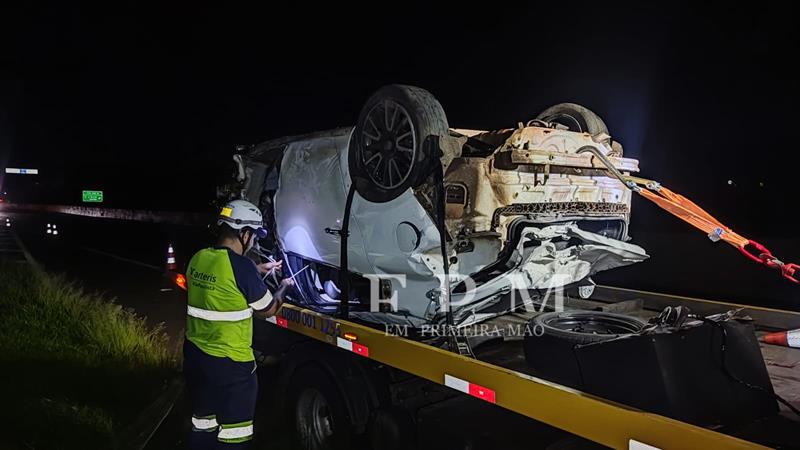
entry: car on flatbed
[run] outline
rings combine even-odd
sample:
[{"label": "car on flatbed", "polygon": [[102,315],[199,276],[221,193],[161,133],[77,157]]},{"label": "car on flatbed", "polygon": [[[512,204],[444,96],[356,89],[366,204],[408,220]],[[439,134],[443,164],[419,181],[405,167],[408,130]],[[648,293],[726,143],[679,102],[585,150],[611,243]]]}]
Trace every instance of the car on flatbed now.
[{"label": "car on flatbed", "polygon": [[[350,314],[370,322],[420,325],[442,323],[450,311],[455,324],[475,323],[515,309],[521,295],[534,302],[548,291],[568,286],[591,292],[592,274],[646,260],[646,250],[629,242],[631,191],[592,154],[598,151],[625,174],[638,171],[638,160],[624,157],[622,145],[612,139],[604,122],[588,108],[569,103],[556,105],[515,128],[486,131],[450,128],[441,104],[424,89],[394,84],[380,89],[366,103],[355,126],[270,140],[253,146],[245,146],[234,156],[238,166],[236,180],[224,189],[221,200],[246,197],[262,209],[271,237],[261,248],[274,258],[287,259],[290,274],[297,273],[298,301],[319,312],[332,312],[340,308],[345,283]],[[342,268],[342,223],[347,222],[347,268]]]},{"label": "car on flatbed", "polygon": [[[264,371],[273,428],[283,432],[290,445],[301,449],[530,448],[554,449],[611,447],[637,449],[790,447],[800,441],[800,426],[789,405],[798,403],[800,380],[789,366],[800,350],[765,344],[757,339],[766,331],[800,328],[798,313],[593,285],[590,276],[597,272],[645,260],[645,250],[628,242],[631,193],[606,164],[626,174],[638,171],[638,161],[625,157],[599,116],[576,104],[560,104],[513,128],[489,131],[450,128],[440,104],[427,91],[407,86],[388,86],[368,99],[355,126],[276,139],[237,149],[234,181],[218,189],[221,201],[242,197],[261,207],[270,233],[249,256],[286,261],[285,270],[265,278],[273,288],[283,277],[294,276],[298,286],[276,317],[254,323],[254,347]],[[547,302],[553,292],[561,294],[561,302]]]}]

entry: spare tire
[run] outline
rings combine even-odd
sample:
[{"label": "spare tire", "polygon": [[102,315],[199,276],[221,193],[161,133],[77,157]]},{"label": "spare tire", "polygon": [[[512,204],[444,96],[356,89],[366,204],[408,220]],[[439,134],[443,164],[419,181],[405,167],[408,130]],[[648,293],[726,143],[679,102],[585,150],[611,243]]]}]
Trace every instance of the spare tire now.
[{"label": "spare tire", "polygon": [[523,344],[526,362],[534,375],[562,384],[580,389],[583,382],[581,369],[574,353],[577,346],[588,344],[594,344],[624,336],[630,336],[644,329],[645,322],[637,318],[625,315],[594,311],[566,311],[543,313],[533,318],[528,325],[530,332],[525,336]]},{"label": "spare tire", "polygon": [[440,103],[427,91],[417,87],[401,85],[389,85],[380,89],[370,97],[362,109],[349,146],[348,163],[351,180],[362,197],[373,202],[387,202],[396,198],[408,189],[419,186],[427,176],[437,155],[426,142],[430,136],[447,136],[449,128],[446,116]]},{"label": "spare tire", "polygon": [[603,341],[616,338],[625,335],[638,333],[643,329],[646,323],[639,319],[631,316],[597,311],[566,311],[562,312],[551,312],[540,314],[532,319],[531,324],[539,333],[559,338],[574,344],[584,344]]}]

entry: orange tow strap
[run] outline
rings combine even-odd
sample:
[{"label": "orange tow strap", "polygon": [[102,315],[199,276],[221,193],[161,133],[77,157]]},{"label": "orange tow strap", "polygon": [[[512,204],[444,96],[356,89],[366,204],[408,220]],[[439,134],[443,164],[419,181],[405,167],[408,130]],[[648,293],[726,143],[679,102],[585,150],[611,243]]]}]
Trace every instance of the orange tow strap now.
[{"label": "orange tow strap", "polygon": [[[655,186],[654,192],[650,190],[641,188],[634,190],[663,209],[699,229],[707,233],[712,240],[717,241],[721,239],[737,248],[747,257],[770,268],[780,270],[783,276],[793,283],[800,284],[800,280],[796,278],[796,274],[800,275],[800,265],[792,263],[784,263],[772,255],[770,251],[760,243],[743,237],[721,223],[715,218],[687,198],[654,183],[648,183],[648,188]],[[758,251],[757,255],[746,249],[750,245]]]},{"label": "orange tow strap", "polygon": [[[668,212],[707,233],[712,241],[724,240],[738,249],[747,257],[770,268],[779,270],[785,278],[796,284],[800,284],[800,280],[796,279],[796,274],[800,275],[800,265],[792,263],[785,263],[773,256],[771,252],[760,243],[743,237],[724,225],[693,202],[681,195],[673,192],[654,181],[623,174],[613,164],[610,159],[595,146],[587,145],[578,149],[576,153],[590,153],[601,161],[613,176],[617,178],[631,190],[638,193]],[[749,246],[755,248],[758,253],[753,253],[746,248]]]}]

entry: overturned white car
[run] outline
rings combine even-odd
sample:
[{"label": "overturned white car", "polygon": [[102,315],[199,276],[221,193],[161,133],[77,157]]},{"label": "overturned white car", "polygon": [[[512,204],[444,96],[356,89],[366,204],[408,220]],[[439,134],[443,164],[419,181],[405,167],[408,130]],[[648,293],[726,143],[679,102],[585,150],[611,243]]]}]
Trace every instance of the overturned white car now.
[{"label": "overturned white car", "polygon": [[[647,259],[643,248],[627,243],[631,193],[594,155],[600,152],[623,174],[638,171],[638,161],[623,157],[621,145],[611,139],[603,121],[588,109],[574,104],[558,104],[516,128],[488,131],[450,129],[441,104],[428,92],[416,87],[393,85],[380,89],[365,104],[356,126],[273,140],[239,149],[234,158],[239,164],[236,181],[221,191],[222,198],[242,197],[260,206],[272,235],[260,243],[265,254],[288,261],[284,276],[296,274],[297,292],[293,301],[329,314],[339,310],[345,297],[349,315],[371,322],[421,324],[444,320],[449,309],[454,324],[469,324],[520,307],[522,299],[540,299],[548,289],[565,286],[591,286],[591,274]],[[346,243],[346,258],[342,258],[343,239]]]}]

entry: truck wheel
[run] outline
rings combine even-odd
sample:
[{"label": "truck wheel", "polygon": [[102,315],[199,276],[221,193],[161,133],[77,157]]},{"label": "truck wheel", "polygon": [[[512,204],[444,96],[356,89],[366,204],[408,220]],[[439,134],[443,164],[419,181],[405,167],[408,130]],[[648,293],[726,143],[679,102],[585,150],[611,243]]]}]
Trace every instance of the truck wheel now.
[{"label": "truck wheel", "polygon": [[401,408],[389,407],[391,408],[384,408],[374,411],[370,427],[369,437],[372,450],[410,450],[418,447],[416,444],[416,423],[410,413]]},{"label": "truck wheel", "polygon": [[286,416],[294,426],[293,448],[305,450],[346,450],[350,448],[351,432],[345,406],[340,393],[330,378],[324,371],[313,365],[308,365],[300,368],[292,375],[287,391]]},{"label": "truck wheel", "polygon": [[566,311],[562,312],[552,312],[540,314],[532,319],[531,326],[533,332],[563,340],[571,345],[578,344],[585,344],[613,339],[623,335],[637,333],[643,329],[645,322],[637,318],[625,315],[596,311]]},{"label": "truck wheel", "polygon": [[370,97],[362,109],[351,140],[348,154],[350,177],[360,195],[367,200],[381,203],[393,200],[410,188],[419,186],[428,175],[434,159],[438,157],[426,142],[430,136],[446,136],[449,132],[448,122],[441,104],[426,90],[412,86],[398,85],[389,85],[380,89]]}]

